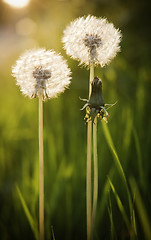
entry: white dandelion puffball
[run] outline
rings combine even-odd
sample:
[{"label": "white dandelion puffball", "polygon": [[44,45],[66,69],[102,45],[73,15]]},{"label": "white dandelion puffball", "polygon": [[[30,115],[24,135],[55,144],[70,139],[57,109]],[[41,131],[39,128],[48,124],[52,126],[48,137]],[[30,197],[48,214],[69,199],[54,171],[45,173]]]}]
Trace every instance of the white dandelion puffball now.
[{"label": "white dandelion puffball", "polygon": [[67,65],[65,60],[63,60],[62,56],[57,54],[51,50],[47,51],[44,49],[39,49],[35,50],[29,50],[24,53],[17,61],[15,66],[13,66],[12,71],[12,75],[17,79],[17,85],[19,85],[22,93],[30,98],[42,96],[44,100],[55,97],[66,89],[70,83],[70,76],[71,72]]},{"label": "white dandelion puffball", "polygon": [[64,44],[64,48],[67,54],[71,56],[74,60],[75,59],[81,62],[79,64],[90,65],[90,63],[94,63],[95,65],[100,64],[102,67],[110,62],[116,55],[120,50],[119,44],[121,40],[121,34],[119,30],[115,28],[113,24],[108,22],[105,18],[96,18],[98,17],[88,15],[87,17],[83,17],[76,19],[72,22],[70,24],[64,31],[64,35],[62,41]]}]

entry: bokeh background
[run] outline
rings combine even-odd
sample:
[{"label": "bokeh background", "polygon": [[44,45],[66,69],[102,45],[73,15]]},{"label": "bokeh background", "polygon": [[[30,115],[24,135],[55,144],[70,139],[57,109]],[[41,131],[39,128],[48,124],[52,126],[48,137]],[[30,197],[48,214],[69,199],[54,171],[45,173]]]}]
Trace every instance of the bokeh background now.
[{"label": "bokeh background", "polygon": [[[45,231],[46,239],[52,239],[52,226],[56,240],[63,239],[69,240],[86,239],[86,207],[85,202],[86,194],[85,190],[86,166],[86,125],[83,120],[85,112],[79,111],[83,104],[78,97],[87,98],[89,73],[88,69],[79,67],[77,62],[68,57],[62,47],[61,39],[63,34],[63,30],[70,21],[80,16],[91,14],[100,17],[105,17],[122,31],[123,37],[121,44],[121,53],[105,68],[96,67],[95,73],[103,80],[103,94],[106,103],[114,103],[117,99],[118,103],[109,111],[110,115],[108,126],[118,155],[128,182],[130,177],[135,179],[148,220],[149,225],[151,218],[151,195],[150,186],[151,164],[151,102],[150,98],[151,92],[151,67],[150,63],[151,49],[151,31],[150,27],[151,13],[151,1],[124,0],[30,0],[28,6],[21,8],[13,7],[1,0],[0,5],[0,239],[4,240],[35,239],[25,212],[22,206],[16,186],[18,186],[34,220],[38,225],[38,103],[37,99],[30,100],[22,95],[11,74],[11,68],[15,63],[20,54],[25,50],[32,48],[42,47],[60,52],[67,60],[69,66],[72,70],[72,82],[70,88],[57,98],[44,102],[44,145],[45,167]],[[95,239],[130,239],[130,234],[127,229],[122,215],[112,191],[108,189],[106,194],[105,188],[107,181],[107,176],[112,176],[112,181],[129,217],[128,199],[127,195],[106,140],[100,121],[98,127],[99,190],[99,194],[95,234]],[[138,238],[142,240],[147,239],[139,211],[135,205],[135,197],[131,191],[134,201]],[[111,232],[114,223],[114,234]]]}]

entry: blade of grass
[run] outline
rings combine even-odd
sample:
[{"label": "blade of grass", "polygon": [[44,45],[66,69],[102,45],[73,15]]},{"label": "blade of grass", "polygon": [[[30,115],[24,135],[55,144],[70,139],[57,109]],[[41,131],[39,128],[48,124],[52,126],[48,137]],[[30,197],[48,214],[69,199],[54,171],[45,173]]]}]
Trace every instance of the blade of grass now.
[{"label": "blade of grass", "polygon": [[55,240],[54,229],[53,231],[53,226],[51,226],[51,228],[53,240]]},{"label": "blade of grass", "polygon": [[139,172],[140,178],[140,182],[142,187],[145,188],[144,175],[143,171],[143,167],[142,158],[141,152],[140,148],[141,149],[139,140],[138,135],[135,129],[136,128],[133,128],[133,132],[135,143],[137,155],[138,165]]},{"label": "blade of grass", "polygon": [[126,117],[127,115],[127,120],[125,124],[125,130],[123,132],[123,138],[124,136],[123,143],[123,149],[124,153],[125,161],[127,160],[128,152],[129,152],[129,148],[131,140],[132,131],[133,123],[133,119],[131,110],[129,108],[127,109],[126,107],[125,111]]},{"label": "blade of grass", "polygon": [[39,233],[37,225],[29,211],[29,210],[26,203],[20,190],[18,186],[19,185],[16,185],[16,189],[20,200],[26,216],[33,232],[36,240],[37,240],[41,239],[39,237]]},{"label": "blade of grass", "polygon": [[[108,145],[111,152],[117,168],[122,179],[124,184],[127,191],[128,198],[130,211],[131,221],[132,227],[132,231],[133,231],[136,236],[137,234],[136,226],[135,221],[136,223],[135,218],[135,213],[133,207],[132,201],[129,189],[125,174],[121,164],[115,148],[114,145],[113,141],[110,134],[108,127],[106,123],[102,121],[102,125],[105,137]],[[132,238],[133,240],[133,237]]]},{"label": "blade of grass", "polygon": [[[108,196],[110,192],[110,185],[108,179],[107,179],[104,186],[103,193],[100,195],[102,195],[101,197],[101,201],[99,201],[98,211],[99,213],[98,212],[99,221],[98,221],[99,223],[102,219],[106,208],[106,204],[108,199]],[[110,178],[111,179],[112,179],[115,169],[115,167],[112,167],[108,175]]]},{"label": "blade of grass", "polygon": [[109,177],[108,179],[109,183],[112,190],[114,194],[117,204],[122,215],[126,225],[129,231],[131,231],[131,228],[130,223],[128,219],[128,217],[125,210],[120,198],[116,191],[114,186],[111,180],[110,179]]},{"label": "blade of grass", "polygon": [[121,164],[118,156],[113,143],[109,130],[107,124],[103,121],[102,120],[102,125],[105,137],[108,145],[110,149],[112,154],[117,168],[122,179],[126,185],[127,187],[127,182],[124,171]]},{"label": "blade of grass", "polygon": [[137,185],[135,179],[131,177],[129,180],[131,189],[133,193],[134,196],[135,194],[135,201],[137,209],[139,215],[140,221],[142,225],[144,232],[145,235],[147,240],[150,240],[151,238],[151,224],[148,218],[146,210],[143,202]]},{"label": "blade of grass", "polygon": [[113,240],[117,239],[116,234],[114,223],[113,218],[112,207],[110,195],[109,193],[109,199],[108,210],[111,226],[111,235],[110,239]]}]

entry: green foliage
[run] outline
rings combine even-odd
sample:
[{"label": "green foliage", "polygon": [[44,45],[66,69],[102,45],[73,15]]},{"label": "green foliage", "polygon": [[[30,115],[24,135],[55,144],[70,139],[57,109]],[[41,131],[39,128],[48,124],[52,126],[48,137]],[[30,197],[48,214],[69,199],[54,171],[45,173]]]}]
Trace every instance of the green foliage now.
[{"label": "green foliage", "polygon": [[36,240],[37,240],[41,239],[39,237],[38,227],[37,224],[34,220],[31,214],[30,213],[30,212],[24,199],[24,197],[23,197],[21,192],[18,186],[16,186],[16,189],[21,202],[23,208],[29,223],[34,234]]},{"label": "green foliage", "polygon": [[[130,229],[130,223],[128,219],[128,217],[125,210],[120,198],[115,189],[113,184],[110,179],[108,179],[109,181],[110,186],[115,196],[117,203],[117,204],[122,215],[126,225],[128,229],[129,231]],[[113,223],[112,224],[113,226]]]},{"label": "green foliage", "polygon": [[135,196],[135,200],[137,208],[137,209],[139,216],[144,232],[145,238],[148,240],[151,238],[151,224],[147,215],[147,214],[142,198],[141,198],[139,190],[135,180],[131,176],[130,180],[130,184],[132,191],[132,192]]}]

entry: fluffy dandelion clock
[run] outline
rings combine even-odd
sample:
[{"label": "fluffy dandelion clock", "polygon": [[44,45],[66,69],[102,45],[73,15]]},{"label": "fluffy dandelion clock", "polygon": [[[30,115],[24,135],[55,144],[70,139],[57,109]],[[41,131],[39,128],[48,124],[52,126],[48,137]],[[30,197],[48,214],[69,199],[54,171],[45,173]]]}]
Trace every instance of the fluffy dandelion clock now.
[{"label": "fluffy dandelion clock", "polygon": [[17,61],[16,65],[12,69],[12,73],[15,78],[16,76],[17,83],[20,87],[23,94],[30,97],[30,98],[42,96],[44,100],[55,97],[66,89],[70,83],[70,70],[67,65],[65,60],[63,60],[62,56],[57,54],[51,50],[47,51],[44,49],[40,49],[36,50],[31,50],[27,51],[22,55],[20,57]]},{"label": "fluffy dandelion clock", "polygon": [[64,47],[68,55],[69,55],[74,59],[80,61],[80,64],[89,65],[92,63],[96,65],[100,64],[102,67],[110,62],[116,55],[120,50],[119,44],[121,39],[121,34],[119,30],[115,28],[113,24],[108,22],[105,18],[98,18],[88,15],[90,16],[79,18],[73,21],[64,31],[64,35],[61,41],[64,43]]},{"label": "fluffy dandelion clock", "polygon": [[39,124],[38,122],[39,130],[39,239],[44,240],[44,231],[45,233],[44,226],[44,158],[43,151],[44,153],[43,146],[43,100],[55,97],[66,89],[70,83],[70,70],[67,65],[65,60],[63,60],[62,56],[57,54],[51,50],[47,51],[44,49],[39,49],[33,50],[28,51],[21,55],[16,64],[13,68],[12,71],[13,76],[17,79],[17,85],[19,85],[23,94],[30,97],[30,98],[37,97],[39,98]]}]

